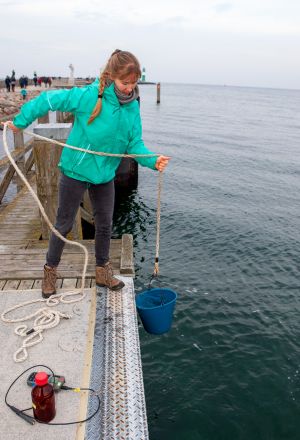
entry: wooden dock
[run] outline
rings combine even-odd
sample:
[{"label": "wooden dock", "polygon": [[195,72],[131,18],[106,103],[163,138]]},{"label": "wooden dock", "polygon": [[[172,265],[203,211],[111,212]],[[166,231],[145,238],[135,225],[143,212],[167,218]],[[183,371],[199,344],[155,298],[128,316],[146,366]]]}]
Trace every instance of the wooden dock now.
[{"label": "wooden dock", "polygon": [[[86,301],[69,305],[72,319],[63,321],[60,325],[47,333],[45,343],[30,350],[29,358],[25,360],[25,368],[33,364],[45,364],[64,371],[67,377],[86,387],[90,384],[99,394],[101,403],[99,413],[87,423],[80,424],[78,430],[72,425],[60,428],[63,437],[75,440],[106,440],[122,438],[126,440],[148,440],[147,420],[139,343],[138,322],[136,312],[134,285],[133,240],[131,235],[125,234],[119,239],[111,239],[110,258],[115,274],[120,275],[125,287],[117,292],[95,286],[95,271],[94,240],[76,239],[82,237],[81,218],[92,224],[91,213],[82,208],[78,215],[77,225],[71,233],[76,240],[88,247],[89,259],[85,281]],[[28,190],[17,176],[17,196],[6,206],[0,206],[0,294],[2,311],[24,299],[35,299],[40,293],[46,254],[48,247],[48,234],[39,212],[39,208]],[[22,134],[14,137],[14,150],[12,154],[38,196],[52,222],[55,217],[57,181],[41,174],[37,154],[39,150],[38,142],[31,140],[25,144]],[[58,270],[57,288],[70,290],[80,287],[85,254],[76,246],[66,244]],[[18,346],[17,337],[9,328],[9,324],[3,324],[0,329],[1,343],[4,348],[0,372],[7,380],[1,382],[1,394],[5,392],[18,371],[17,365],[9,358]],[[6,407],[5,413],[0,424],[0,430],[5,437],[12,435],[16,438],[24,429],[24,421],[18,418]],[[8,167],[0,185],[0,205],[9,185],[14,181],[14,170],[5,157],[0,160],[0,171]],[[93,396],[88,403],[86,393],[80,401],[80,420],[87,416],[87,407],[93,405]],[[25,438],[39,439],[42,432],[27,427],[28,431]],[[47,147],[51,151],[52,146],[46,145],[41,153],[52,174],[56,166],[50,166],[46,154]],[[71,405],[61,405],[60,408],[76,408],[76,413],[70,420],[78,419],[78,401]],[[45,440],[54,438],[51,427],[47,427],[42,433]],[[46,194],[49,200],[44,200],[41,188],[45,182]],[[23,393],[28,391],[25,383]],[[57,113],[57,121],[62,116]],[[7,369],[11,377],[7,378]],[[51,179],[53,186],[48,184]]]},{"label": "wooden dock", "polygon": [[[40,289],[43,275],[43,268],[48,247],[49,229],[44,220],[40,215],[38,206],[27,189],[17,175],[16,180],[18,192],[14,200],[0,210],[0,290]],[[11,153],[19,167],[24,173],[37,194],[50,220],[54,223],[56,210],[59,173],[57,167],[60,154],[59,149],[43,142],[32,139],[24,143],[23,131],[14,136],[14,149]],[[84,258],[82,250],[78,247],[66,244],[58,270],[57,288],[69,288],[80,287]],[[121,274],[125,276],[134,276],[133,251],[132,237],[126,233],[122,238],[112,240],[110,250],[110,258],[115,274]],[[83,207],[78,213],[71,235],[67,237],[78,241],[87,247],[89,254],[89,262],[86,275],[86,287],[93,287],[95,274],[94,240],[82,240],[82,233],[81,218],[93,223],[92,215]],[[64,133],[71,128],[71,124],[61,122],[69,119],[69,115],[56,111],[57,124],[49,124],[49,113],[39,119],[39,124],[36,128],[44,126],[49,137],[54,138],[51,134]],[[15,171],[6,156],[0,159],[0,171],[7,169],[0,184],[0,205],[9,186],[13,182]],[[117,173],[117,186],[120,178]],[[44,162],[49,164],[45,170]]]},{"label": "wooden dock", "polygon": [[[39,210],[27,188],[23,188],[16,196],[14,200],[0,212],[0,290],[40,289],[41,285],[43,270],[49,240],[41,240],[41,226]],[[84,255],[78,247],[67,244],[64,250],[61,262],[58,269],[59,275],[57,287],[62,288],[80,287],[80,283],[84,260]],[[130,235],[125,235],[120,239],[111,240],[110,258],[115,273],[130,276],[134,275],[132,251],[132,239]],[[94,240],[80,240],[87,248],[89,252],[89,261],[86,278],[86,287],[94,286],[95,259],[94,254]],[[34,179],[31,179],[31,184],[35,187]]]}]

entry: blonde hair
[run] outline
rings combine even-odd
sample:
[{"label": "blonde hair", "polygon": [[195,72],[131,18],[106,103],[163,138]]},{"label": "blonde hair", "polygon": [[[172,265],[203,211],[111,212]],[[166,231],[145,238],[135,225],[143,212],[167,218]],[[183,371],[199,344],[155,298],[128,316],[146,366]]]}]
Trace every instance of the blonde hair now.
[{"label": "blonde hair", "polygon": [[108,61],[100,77],[99,85],[98,98],[97,102],[94,108],[88,121],[89,125],[100,114],[102,107],[102,100],[104,89],[106,84],[109,79],[113,80],[118,79],[125,79],[130,76],[134,77],[136,81],[141,77],[141,70],[139,62],[135,56],[131,52],[123,51],[118,49],[113,52]]}]

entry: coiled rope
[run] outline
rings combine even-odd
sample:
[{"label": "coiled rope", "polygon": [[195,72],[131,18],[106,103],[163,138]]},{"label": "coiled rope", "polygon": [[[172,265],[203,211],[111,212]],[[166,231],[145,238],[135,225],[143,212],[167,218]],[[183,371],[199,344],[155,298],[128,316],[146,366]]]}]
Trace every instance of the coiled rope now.
[{"label": "coiled rope", "polygon": [[[62,318],[68,319],[73,316],[54,310],[50,310],[46,307],[42,308],[31,314],[20,318],[8,318],[5,316],[17,309],[39,302],[44,303],[47,307],[52,307],[61,303],[68,304],[78,302],[84,299],[86,295],[84,291],[84,287],[89,254],[86,247],[80,243],[66,238],[54,227],[46,213],[38,197],[32,188],[24,175],[17,165],[10,153],[7,142],[7,128],[11,121],[8,121],[3,124],[3,143],[5,152],[11,163],[22,180],[37,204],[41,213],[50,229],[56,236],[66,243],[77,246],[83,250],[84,254],[84,264],[81,279],[81,287],[71,292],[66,292],[53,295],[47,299],[42,298],[35,300],[24,302],[11,307],[4,311],[1,315],[1,321],[8,323],[15,323],[29,320],[36,316],[32,328],[28,330],[25,324],[20,325],[15,328],[15,334],[23,337],[28,336],[23,341],[22,346],[14,353],[13,357],[15,362],[21,362],[28,358],[28,353],[27,348],[34,346],[43,340],[43,331],[57,326]],[[94,154],[102,156],[125,157],[158,157],[160,154],[117,154],[87,150],[66,144],[26,131],[23,132],[27,134],[51,143],[90,154]],[[158,185],[157,212],[156,252],[153,276],[159,275],[159,248],[160,226],[160,205],[162,181],[162,172],[159,172]],[[68,298],[73,296],[73,299]]]}]

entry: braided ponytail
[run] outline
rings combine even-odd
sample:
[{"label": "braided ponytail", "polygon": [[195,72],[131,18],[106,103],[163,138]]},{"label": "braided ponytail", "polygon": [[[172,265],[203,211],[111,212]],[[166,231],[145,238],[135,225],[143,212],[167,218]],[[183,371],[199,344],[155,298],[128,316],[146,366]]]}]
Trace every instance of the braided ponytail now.
[{"label": "braided ponytail", "polygon": [[107,72],[104,70],[101,75],[100,77],[99,86],[97,103],[96,104],[88,121],[88,124],[92,123],[96,117],[100,114],[102,107],[102,98],[105,86],[106,80],[108,76],[108,72]]},{"label": "braided ponytail", "polygon": [[102,107],[102,98],[105,86],[108,79],[113,81],[117,78],[122,79],[130,77],[134,77],[137,81],[141,75],[141,71],[139,63],[137,59],[133,54],[129,52],[116,49],[111,55],[100,77],[98,96],[98,99],[96,104],[88,121],[88,124],[92,123],[96,117],[100,114]]}]

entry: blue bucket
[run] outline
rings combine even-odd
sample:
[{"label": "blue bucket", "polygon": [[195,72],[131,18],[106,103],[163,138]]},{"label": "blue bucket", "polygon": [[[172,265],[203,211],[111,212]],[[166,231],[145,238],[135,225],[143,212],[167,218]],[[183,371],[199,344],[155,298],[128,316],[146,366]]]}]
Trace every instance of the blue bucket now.
[{"label": "blue bucket", "polygon": [[176,303],[177,295],[174,291],[164,288],[154,288],[141,293],[136,296],[136,304],[138,312],[144,327],[147,332],[153,334],[162,334],[168,332],[171,327],[174,308]]}]

